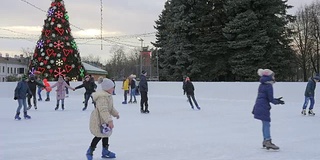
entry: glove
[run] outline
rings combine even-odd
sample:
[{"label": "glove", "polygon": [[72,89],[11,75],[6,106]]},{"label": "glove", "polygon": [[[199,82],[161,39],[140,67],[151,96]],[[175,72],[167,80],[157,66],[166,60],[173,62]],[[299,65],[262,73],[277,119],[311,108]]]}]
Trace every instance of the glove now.
[{"label": "glove", "polygon": [[282,100],[280,100],[284,97],[278,97],[280,98],[276,98],[277,102],[277,104],[282,104],[282,105],[286,103]]},{"label": "glove", "polygon": [[19,98],[15,97],[14,96],[14,100],[17,100]]}]

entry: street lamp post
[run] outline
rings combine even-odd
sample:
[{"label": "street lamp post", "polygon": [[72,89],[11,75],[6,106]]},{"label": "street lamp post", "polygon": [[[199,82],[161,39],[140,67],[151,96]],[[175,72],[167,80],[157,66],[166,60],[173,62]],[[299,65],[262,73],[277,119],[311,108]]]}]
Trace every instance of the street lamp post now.
[{"label": "street lamp post", "polygon": [[157,78],[159,82],[159,65],[158,60],[159,58],[158,53],[158,49],[156,47],[156,54],[157,68]]},{"label": "street lamp post", "polygon": [[143,46],[143,42],[144,40],[142,38],[138,37],[137,38],[140,42],[141,40],[141,45],[140,58],[140,74],[142,71],[142,58]]}]

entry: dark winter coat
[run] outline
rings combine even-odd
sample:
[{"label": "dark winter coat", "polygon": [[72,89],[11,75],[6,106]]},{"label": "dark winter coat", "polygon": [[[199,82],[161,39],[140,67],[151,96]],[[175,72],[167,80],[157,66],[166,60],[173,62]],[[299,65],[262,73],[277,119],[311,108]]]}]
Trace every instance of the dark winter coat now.
[{"label": "dark winter coat", "polygon": [[26,81],[24,80],[20,81],[19,81],[15,89],[14,93],[14,97],[18,99],[25,99],[28,95],[26,94],[32,95],[32,94]]},{"label": "dark winter coat", "polygon": [[35,94],[36,90],[37,86],[40,86],[45,88],[46,86],[40,83],[35,80],[29,80],[28,83],[29,88],[33,94],[34,92]]},{"label": "dark winter coat", "polygon": [[308,81],[305,92],[305,96],[308,97],[314,97],[315,93],[316,83],[314,79],[312,78],[311,77]]},{"label": "dark winter coat", "polygon": [[136,87],[136,81],[133,77],[133,79],[131,79],[130,84],[131,89],[135,89]]},{"label": "dark winter coat", "polygon": [[95,92],[95,90],[97,86],[94,82],[90,81],[84,81],[83,84],[79,85],[80,86],[75,87],[75,89],[79,89],[83,87],[84,87],[86,91],[85,90],[85,94],[93,94],[91,93]]},{"label": "dark winter coat", "polygon": [[186,93],[188,95],[194,95],[194,87],[191,81],[185,81],[184,85],[183,86],[184,93]]},{"label": "dark winter coat", "polygon": [[272,86],[274,82],[272,78],[272,76],[262,76],[260,79],[260,83],[258,91],[258,95],[253,109],[254,118],[264,121],[266,121],[271,122],[270,113],[271,108],[270,103],[277,104],[279,104],[279,100],[275,99],[273,96],[273,86]]},{"label": "dark winter coat", "polygon": [[140,92],[148,92],[148,85],[147,80],[145,75],[141,75],[140,77],[139,88]]}]

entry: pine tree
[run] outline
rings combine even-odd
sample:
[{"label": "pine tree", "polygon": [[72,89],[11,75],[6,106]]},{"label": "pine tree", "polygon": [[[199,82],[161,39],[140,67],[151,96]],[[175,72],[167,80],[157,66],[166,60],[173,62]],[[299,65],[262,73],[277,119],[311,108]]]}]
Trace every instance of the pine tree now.
[{"label": "pine tree", "polygon": [[289,45],[290,41],[286,32],[288,30],[287,25],[291,18],[286,14],[286,10],[291,6],[286,5],[286,1],[278,0],[236,0],[238,1],[228,0],[227,7],[229,21],[224,29],[225,36],[228,38],[229,47],[231,50],[232,54],[229,60],[230,62],[232,72],[237,78],[237,80],[256,80],[256,70],[259,68],[269,68],[275,71],[280,79],[289,73],[291,69],[291,64],[293,52]]},{"label": "pine tree", "polygon": [[49,80],[57,79],[59,75],[66,76],[71,78],[71,80],[79,80],[83,78],[85,73],[84,67],[82,65],[80,56],[77,45],[71,33],[68,14],[65,8],[64,1],[62,0],[54,0],[48,10],[47,15],[47,19],[44,20],[44,24],[42,32],[40,38],[37,42],[35,50],[29,66],[30,73],[32,74],[36,71],[41,72],[41,74]]}]

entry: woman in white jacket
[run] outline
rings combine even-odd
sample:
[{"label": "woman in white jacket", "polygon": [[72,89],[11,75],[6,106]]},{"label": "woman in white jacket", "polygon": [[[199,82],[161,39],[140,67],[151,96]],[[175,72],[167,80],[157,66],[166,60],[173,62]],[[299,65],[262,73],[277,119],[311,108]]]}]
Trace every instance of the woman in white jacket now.
[{"label": "woman in white jacket", "polygon": [[[114,127],[112,116],[117,118],[118,120],[119,118],[119,112],[114,108],[112,95],[114,88],[114,83],[109,79],[100,77],[97,83],[101,84],[101,87],[103,89],[92,94],[93,99],[95,103],[95,107],[96,107],[92,112],[90,118],[90,132],[95,136],[92,141],[91,144],[86,153],[86,156],[88,160],[92,160],[93,158],[93,151],[95,150],[96,146],[101,139],[102,139],[102,158],[116,158],[115,153],[109,151],[108,146],[109,148],[108,140],[112,133],[112,130]],[[108,134],[103,134],[101,130],[101,125],[106,125],[111,130],[106,133]]]}]

